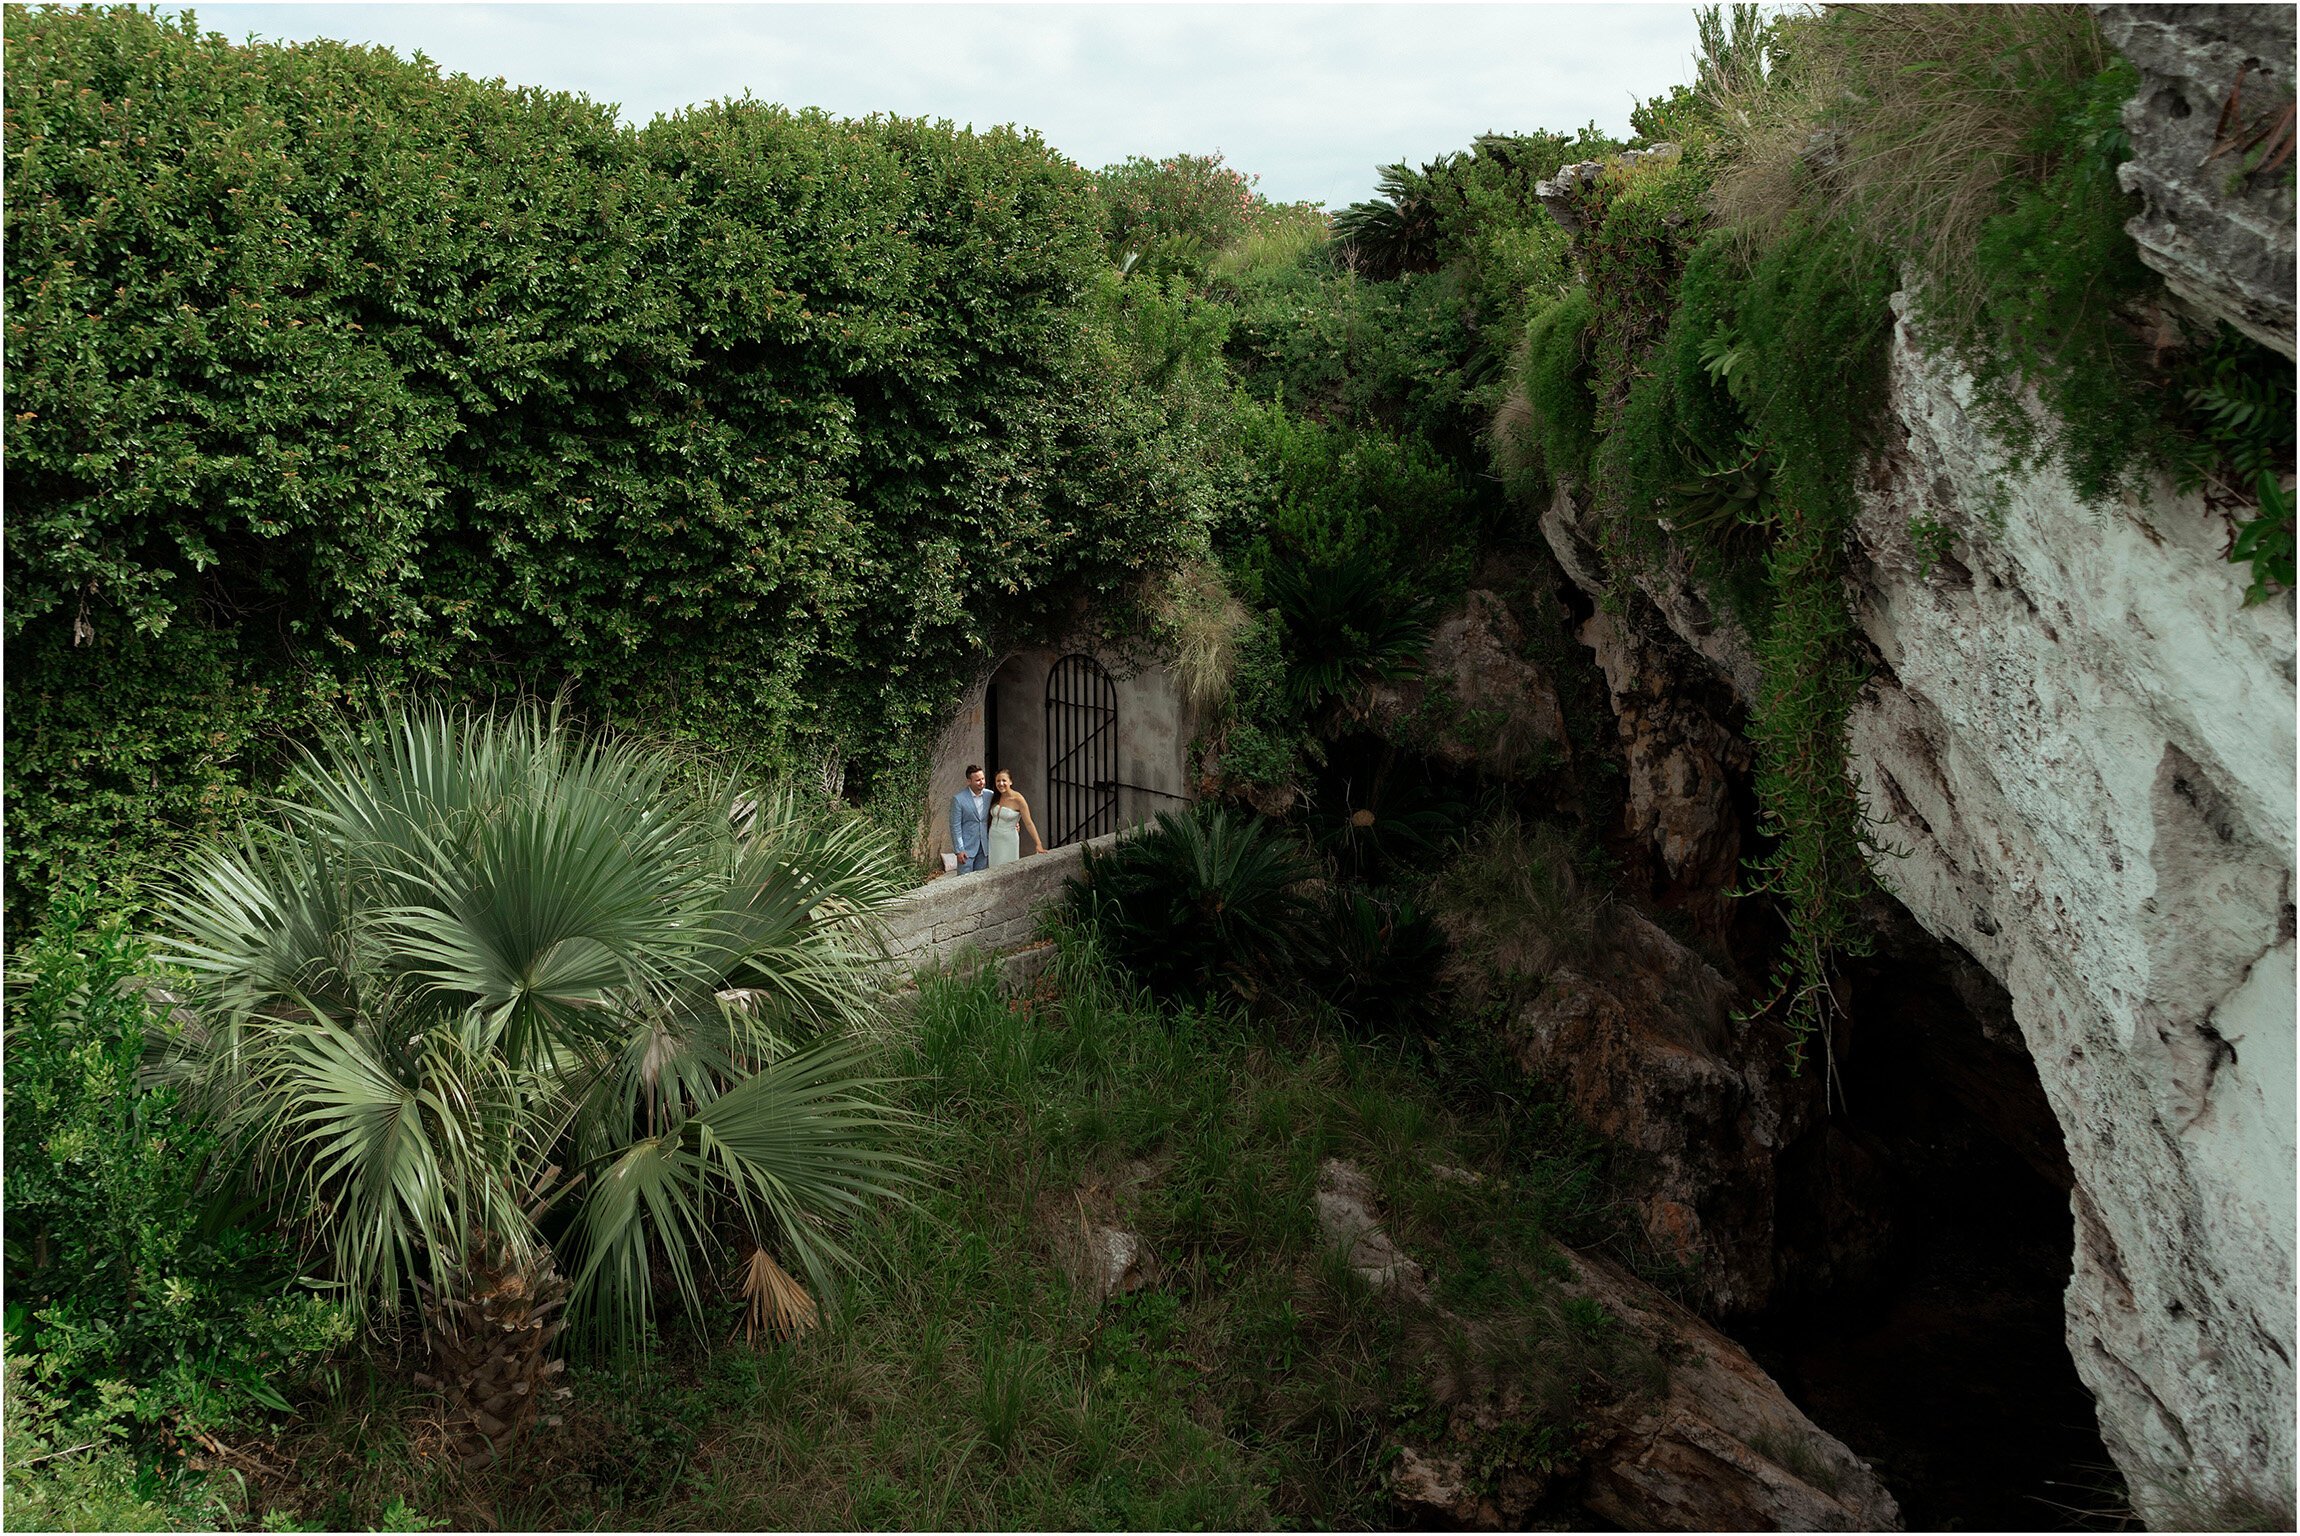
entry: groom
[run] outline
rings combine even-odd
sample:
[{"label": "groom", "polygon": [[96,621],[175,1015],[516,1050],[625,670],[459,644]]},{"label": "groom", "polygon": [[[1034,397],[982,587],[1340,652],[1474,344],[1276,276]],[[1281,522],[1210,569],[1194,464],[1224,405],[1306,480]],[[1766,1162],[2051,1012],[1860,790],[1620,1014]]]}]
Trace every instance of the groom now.
[{"label": "groom", "polygon": [[951,842],[959,861],[956,872],[978,871],[987,867],[986,833],[988,809],[991,799],[981,766],[970,764],[966,770],[966,788],[954,795],[950,810]]}]

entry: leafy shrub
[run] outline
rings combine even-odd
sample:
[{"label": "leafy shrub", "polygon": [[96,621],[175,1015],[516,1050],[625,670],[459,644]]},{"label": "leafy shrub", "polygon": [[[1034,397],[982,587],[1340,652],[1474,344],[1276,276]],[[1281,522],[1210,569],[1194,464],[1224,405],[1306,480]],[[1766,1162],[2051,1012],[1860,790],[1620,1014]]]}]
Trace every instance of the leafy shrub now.
[{"label": "leafy shrub", "polygon": [[0,1413],[5,1415],[4,1473],[8,1524],[15,1530],[116,1532],[222,1528],[229,1516],[205,1480],[179,1469],[165,1468],[112,1439],[87,1440],[51,1398],[26,1378],[25,1360],[11,1352],[6,1360],[5,1392],[0,1392]]},{"label": "leafy shrub", "polygon": [[1479,308],[1505,333],[1522,320],[1522,306],[1535,293],[1554,298],[1564,287],[1563,233],[1537,202],[1535,187],[1567,163],[1590,159],[1620,148],[1591,125],[1576,134],[1545,132],[1479,135],[1469,150],[1446,155],[1417,169],[1399,163],[1378,169],[1377,198],[1352,205],[1334,217],[1335,241],[1365,274],[1379,281],[1451,266],[1465,268]]},{"label": "leafy shrub", "polygon": [[1307,813],[1314,845],[1345,877],[1379,883],[1428,867],[1442,857],[1465,828],[1471,809],[1433,780],[1424,763],[1373,738],[1363,737],[1336,742]]},{"label": "leafy shrub", "polygon": [[[1195,260],[1188,262],[1200,275],[1211,258],[1261,225],[1271,206],[1253,189],[1258,178],[1227,165],[1218,152],[1210,155],[1181,154],[1155,160],[1137,155],[1101,170],[1094,176],[1105,212],[1105,231],[1113,261],[1124,261],[1130,253],[1140,258],[1164,246],[1172,259],[1187,251]],[[1275,222],[1292,222],[1282,213]]]},{"label": "leafy shrub", "polygon": [[208,1432],[238,1423],[260,1408],[285,1408],[280,1386],[346,1336],[338,1308],[292,1285],[287,1253],[268,1235],[242,1224],[229,1179],[215,1165],[217,1134],[183,1107],[175,1089],[141,1087],[139,1073],[168,1030],[151,995],[159,980],[145,948],[119,916],[96,917],[91,892],[59,890],[42,928],[9,976],[5,1137],[6,1260],[10,1353],[29,1362],[27,1388],[49,1402],[53,1421],[84,1437],[128,1431]]},{"label": "leafy shrub", "polygon": [[1550,480],[1586,481],[1595,433],[1590,344],[1596,309],[1587,288],[1579,288],[1536,311],[1527,324],[1522,382],[1528,416],[1527,435],[1538,456],[1529,459],[1525,467],[1542,471],[1544,485]]},{"label": "leafy shrub", "polygon": [[1220,777],[1231,785],[1289,798],[1305,758],[1315,758],[1320,746],[1293,706],[1280,623],[1272,611],[1249,612],[1237,639],[1228,706],[1218,728]]},{"label": "leafy shrub", "polygon": [[1185,813],[1162,812],[1149,827],[1106,850],[1088,850],[1081,874],[1068,884],[1072,909],[1097,930],[1110,956],[1159,994],[1171,997],[1261,999],[1275,985],[1299,974],[1309,952],[1311,904],[1301,889],[1313,872],[1305,859],[1270,823],[1216,806],[1200,805]]},{"label": "leafy shrub", "polygon": [[1112,600],[1195,545],[1218,497],[1199,430],[1118,328],[1093,180],[1030,135],[720,103],[630,131],[585,99],[440,75],[434,66],[331,43],[240,47],[146,12],[55,9],[11,15],[6,87],[7,645],[10,916],[75,862],[144,855],[272,785],[319,703],[451,686],[472,699],[569,686],[584,709],[793,762],[837,754],[859,794],[892,777],[999,630],[1064,620],[1079,594]]},{"label": "leafy shrub", "polygon": [[1342,1019],[1363,1030],[1403,1029],[1429,1018],[1437,1003],[1439,970],[1447,950],[1441,929],[1408,897],[1383,898],[1335,883],[1327,888],[1320,909],[1317,995]]},{"label": "leafy shrub", "polygon": [[1242,403],[1237,414],[1237,435],[1255,476],[1255,493],[1223,540],[1232,561],[1247,568],[1250,595],[1263,596],[1255,582],[1281,561],[1353,558],[1363,550],[1385,585],[1401,598],[1446,596],[1466,580],[1480,522],[1474,495],[1459,470],[1419,436],[1372,427],[1336,425],[1296,414],[1279,404]]}]

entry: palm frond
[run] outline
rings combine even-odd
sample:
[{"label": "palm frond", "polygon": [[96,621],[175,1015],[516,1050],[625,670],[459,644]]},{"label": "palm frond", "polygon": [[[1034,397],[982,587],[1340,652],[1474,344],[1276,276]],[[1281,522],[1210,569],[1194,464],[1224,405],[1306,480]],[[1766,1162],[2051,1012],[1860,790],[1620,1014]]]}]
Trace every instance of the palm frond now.
[{"label": "palm frond", "polygon": [[814,1299],[797,1280],[775,1262],[764,1248],[754,1248],[742,1267],[742,1277],[739,1288],[746,1304],[744,1331],[747,1342],[763,1335],[784,1339],[794,1338],[819,1326],[820,1312]]},{"label": "palm frond", "polygon": [[421,1277],[448,1300],[475,1242],[517,1264],[551,1260],[533,1223],[553,1205],[575,1201],[573,1314],[578,1324],[626,1344],[646,1338],[658,1260],[692,1310],[725,1213],[797,1257],[820,1288],[848,1256],[833,1225],[904,1182],[916,1165],[888,1145],[902,1118],[879,1101],[847,1035],[869,1022],[885,982],[880,910],[907,883],[890,843],[858,818],[690,772],[690,760],[631,742],[581,735],[558,713],[525,708],[494,715],[407,710],[333,733],[309,754],[276,823],[195,855],[168,904],[175,959],[198,978],[203,1025],[185,1032],[175,1069],[213,1108],[261,1186],[356,1305],[391,1307]]}]

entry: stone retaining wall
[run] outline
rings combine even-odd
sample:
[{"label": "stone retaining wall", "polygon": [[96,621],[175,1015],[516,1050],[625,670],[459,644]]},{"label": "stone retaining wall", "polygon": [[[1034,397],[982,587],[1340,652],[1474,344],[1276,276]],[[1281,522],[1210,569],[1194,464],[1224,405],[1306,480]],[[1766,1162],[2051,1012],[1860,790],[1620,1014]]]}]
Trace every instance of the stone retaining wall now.
[{"label": "stone retaining wall", "polygon": [[990,870],[941,877],[895,900],[884,912],[891,957],[911,971],[968,947],[994,952],[1027,945],[1036,935],[1038,909],[1060,896],[1064,881],[1080,869],[1084,848],[1109,848],[1123,833],[1115,833],[1083,843],[1070,844]]}]

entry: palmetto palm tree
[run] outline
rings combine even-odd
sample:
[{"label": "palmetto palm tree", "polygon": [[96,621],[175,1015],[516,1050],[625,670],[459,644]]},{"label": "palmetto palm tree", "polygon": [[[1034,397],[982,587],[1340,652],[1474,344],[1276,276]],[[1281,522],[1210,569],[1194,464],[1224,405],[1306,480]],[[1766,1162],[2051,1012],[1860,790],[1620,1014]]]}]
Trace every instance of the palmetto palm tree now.
[{"label": "palmetto palm tree", "polygon": [[548,1385],[545,1346],[563,1325],[610,1344],[645,1339],[660,1266],[691,1311],[728,1240],[751,1248],[754,1280],[777,1249],[822,1288],[850,1257],[835,1238],[836,1219],[899,1187],[914,1165],[888,1145],[899,1112],[880,1102],[854,1031],[880,994],[876,911],[905,881],[885,840],[858,823],[691,771],[669,754],[581,732],[526,707],[494,715],[400,712],[325,741],[274,820],[195,855],[165,907],[179,962],[196,974],[197,1014],[171,1067],[203,1095],[260,1188],[355,1310],[389,1314],[419,1287],[447,1397],[476,1431],[474,1454],[495,1454],[534,1417]]}]

